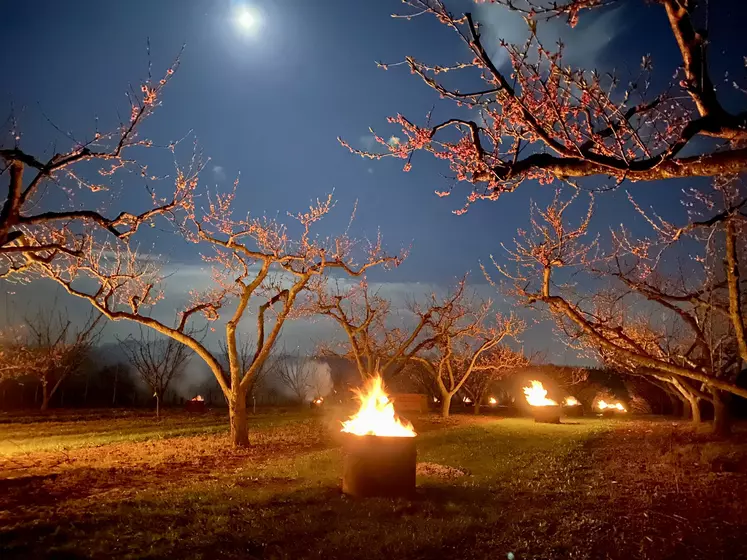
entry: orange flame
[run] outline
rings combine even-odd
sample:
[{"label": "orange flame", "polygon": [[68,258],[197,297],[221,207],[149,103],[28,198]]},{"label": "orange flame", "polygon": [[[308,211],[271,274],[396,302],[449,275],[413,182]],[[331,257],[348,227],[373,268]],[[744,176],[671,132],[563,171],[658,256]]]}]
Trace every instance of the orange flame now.
[{"label": "orange flame", "polygon": [[360,408],[357,413],[348,420],[342,423],[342,432],[351,433],[357,435],[369,435],[395,437],[414,437],[416,434],[411,423],[401,421],[395,414],[393,403],[386,394],[382,378],[377,375],[369,380],[361,391],[355,391],[357,399],[360,403]]},{"label": "orange flame", "polygon": [[580,405],[580,403],[576,398],[572,396],[569,396],[565,398],[564,403],[565,406],[576,406]]},{"label": "orange flame", "polygon": [[527,403],[532,406],[557,406],[557,402],[547,398],[547,390],[545,390],[541,382],[536,380],[531,380],[531,387],[524,387],[523,390],[526,396]]},{"label": "orange flame", "polygon": [[619,402],[615,403],[607,403],[603,400],[601,400],[596,404],[600,410],[610,409],[614,409],[623,412],[627,412],[623,405]]},{"label": "orange flame", "polygon": [[497,404],[497,400],[493,397],[490,397],[489,399],[489,403],[490,405],[494,405]]},{"label": "orange flame", "polygon": [[197,395],[197,396],[191,399],[191,401],[196,402],[200,402],[204,401],[204,399],[201,395]]}]

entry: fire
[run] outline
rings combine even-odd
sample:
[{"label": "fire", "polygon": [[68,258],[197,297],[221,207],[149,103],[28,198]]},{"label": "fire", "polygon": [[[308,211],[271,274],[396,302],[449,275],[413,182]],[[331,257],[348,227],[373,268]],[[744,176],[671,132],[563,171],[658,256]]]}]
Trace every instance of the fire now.
[{"label": "fire", "polygon": [[468,397],[464,397],[463,400],[463,401],[465,404],[469,404],[472,403],[472,399]]},{"label": "fire", "polygon": [[573,396],[569,396],[565,398],[564,403],[565,406],[576,406],[580,405],[579,401],[574,397]]},{"label": "fire", "polygon": [[313,400],[313,404],[318,405],[324,404],[323,403],[324,399],[322,398],[324,397],[320,397]]},{"label": "fire", "polygon": [[494,405],[498,403],[497,402],[496,398],[492,397],[489,398],[489,403],[490,405]]},{"label": "fire", "polygon": [[417,434],[409,422],[403,423],[395,414],[394,407],[385,391],[381,377],[377,375],[369,380],[361,391],[356,391],[356,397],[360,404],[360,408],[357,413],[348,420],[342,423],[342,432],[350,433],[361,436],[366,435],[397,437],[413,437]]},{"label": "fire", "polygon": [[619,402],[615,403],[607,403],[603,400],[601,400],[596,404],[600,410],[610,409],[614,409],[623,412],[627,412],[623,405]]},{"label": "fire", "polygon": [[196,402],[200,402],[204,401],[204,399],[201,395],[197,395],[197,396],[191,399],[191,401]]},{"label": "fire", "polygon": [[523,390],[526,396],[526,399],[530,406],[557,406],[557,402],[547,398],[547,390],[545,390],[541,382],[536,380],[531,380],[531,387],[524,387]]}]

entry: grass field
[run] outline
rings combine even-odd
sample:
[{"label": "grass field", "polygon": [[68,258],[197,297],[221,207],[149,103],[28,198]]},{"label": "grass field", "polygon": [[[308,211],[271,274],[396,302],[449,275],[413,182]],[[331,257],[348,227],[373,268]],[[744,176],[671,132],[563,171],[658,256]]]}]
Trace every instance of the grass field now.
[{"label": "grass field", "polygon": [[418,432],[418,496],[411,500],[352,500],[340,494],[341,452],[336,443],[334,418],[297,413],[252,416],[252,449],[237,451],[228,448],[224,416],[171,415],[159,423],[138,414],[5,420],[0,425],[0,558],[510,558],[646,558],[747,558],[747,437],[740,433],[730,442],[718,442],[684,424],[660,420],[580,420],[564,425],[541,425],[525,419],[455,417],[447,421],[427,416],[413,420]]}]

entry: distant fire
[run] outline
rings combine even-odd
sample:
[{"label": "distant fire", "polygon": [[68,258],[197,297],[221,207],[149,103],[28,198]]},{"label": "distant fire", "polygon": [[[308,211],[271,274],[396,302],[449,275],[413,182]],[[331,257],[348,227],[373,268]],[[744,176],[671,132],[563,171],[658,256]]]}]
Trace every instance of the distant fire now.
[{"label": "distant fire", "polygon": [[489,400],[489,404],[492,405],[496,405],[497,403],[497,399],[493,397],[490,397]]},{"label": "distant fire", "polygon": [[580,403],[576,398],[572,396],[569,396],[565,398],[564,402],[564,406],[578,406],[581,404]]},{"label": "distant fire", "polygon": [[361,436],[367,435],[397,437],[415,437],[416,433],[410,423],[401,421],[395,414],[394,407],[385,391],[381,377],[377,375],[369,380],[361,391],[356,391],[356,398],[360,403],[360,408],[357,413],[348,420],[342,423],[342,432],[350,433]]},{"label": "distant fire", "polygon": [[312,401],[314,405],[319,405],[323,404],[324,399],[322,398],[324,397],[320,397],[318,398],[317,398]]},{"label": "distant fire", "polygon": [[464,403],[466,404],[470,404],[472,403],[472,399],[468,397],[464,397],[463,400]]},{"label": "distant fire", "polygon": [[198,395],[191,399],[192,402],[203,402],[204,400],[204,398],[200,395]]},{"label": "distant fire", "polygon": [[541,382],[536,380],[531,380],[531,387],[524,387],[523,390],[526,396],[526,399],[529,405],[537,407],[548,406],[557,406],[557,402],[547,398],[547,390],[545,390]]},{"label": "distant fire", "polygon": [[608,403],[601,399],[597,404],[598,408],[603,411],[609,409],[616,410],[622,412],[626,412],[625,408],[620,402],[614,403]]}]

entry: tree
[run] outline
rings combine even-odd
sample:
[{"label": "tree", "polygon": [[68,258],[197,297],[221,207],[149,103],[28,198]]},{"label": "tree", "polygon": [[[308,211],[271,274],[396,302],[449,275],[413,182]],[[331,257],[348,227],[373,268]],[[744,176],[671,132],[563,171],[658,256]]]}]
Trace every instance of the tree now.
[{"label": "tree", "polygon": [[147,384],[156,400],[156,416],[160,419],[160,409],[164,395],[172,381],[180,377],[192,356],[192,352],[188,347],[172,338],[157,337],[154,330],[140,328],[139,340],[130,337],[119,344],[142,380]]},{"label": "tree", "polygon": [[[747,170],[747,150],[742,143],[747,137],[747,111],[732,113],[725,108],[710,76],[707,48],[707,4],[685,0],[658,0],[651,2],[667,20],[684,63],[672,83],[658,92],[652,91],[653,65],[649,56],[644,57],[639,75],[626,80],[591,69],[573,68],[564,60],[562,42],[554,50],[540,43],[537,30],[544,20],[565,15],[573,27],[582,10],[607,6],[617,0],[494,0],[490,2],[524,14],[529,38],[523,45],[513,45],[494,37],[487,37],[489,44],[499,44],[511,64],[506,72],[489,56],[481,28],[470,13],[453,15],[441,0],[405,0],[414,11],[402,17],[432,16],[453,31],[466,48],[467,58],[454,64],[429,65],[410,56],[400,63],[379,65],[385,69],[403,64],[439,96],[455,104],[454,115],[433,124],[429,113],[426,124],[421,127],[401,114],[388,120],[399,126],[406,140],[389,143],[383,136],[375,135],[384,152],[364,152],[340,141],[354,153],[369,158],[394,157],[407,160],[404,171],[409,171],[415,151],[426,151],[448,162],[456,180],[473,185],[466,205],[480,199],[496,200],[502,193],[515,191],[523,181],[535,179],[541,183],[566,182],[596,176],[642,181],[701,176],[713,177]],[[704,137],[720,141],[694,144],[696,139]],[[483,87],[474,87],[477,78],[483,81]],[[683,156],[686,149],[695,154]]]},{"label": "tree", "polygon": [[515,371],[530,365],[530,358],[520,351],[516,351],[505,345],[499,345],[484,354],[480,364],[467,378],[463,385],[463,389],[469,396],[474,404],[474,413],[479,415],[481,406],[485,401],[495,381],[501,379]]},{"label": "tree", "polygon": [[[392,325],[394,319],[390,302],[376,293],[370,293],[369,283],[364,278],[357,285],[349,286],[329,282],[317,284],[310,302],[310,312],[331,318],[343,329],[348,340],[341,355],[355,363],[362,380],[378,374],[390,379],[399,374],[413,356],[433,344],[433,337],[428,335],[433,314],[439,310],[433,307],[421,309],[416,306],[409,306],[417,318],[413,325],[405,327]],[[337,354],[330,346],[322,348],[322,354]]]},{"label": "tree", "polygon": [[[597,253],[597,241],[586,239],[593,207],[591,203],[577,226],[570,226],[566,214],[573,199],[561,202],[560,193],[543,212],[533,207],[531,232],[521,232],[508,254],[517,271],[510,271],[503,265],[497,264],[500,271],[514,282],[513,293],[528,304],[543,303],[561,330],[569,340],[597,354],[605,363],[629,374],[642,375],[670,385],[689,402],[697,421],[699,400],[712,401],[716,413],[714,431],[728,434],[729,424],[725,393],[747,396],[747,391],[736,384],[736,377],[741,369],[744,309],[739,267],[745,250],[741,230],[744,220],[739,210],[745,199],[734,181],[719,180],[712,192],[693,190],[690,206],[693,215],[703,206],[711,216],[704,220],[691,219],[685,226],[677,226],[658,217],[647,217],[655,232],[654,237],[634,237],[625,229],[613,233],[613,247],[607,255]],[[590,275],[586,291],[580,293],[561,281],[564,268]],[[682,246],[686,243],[692,258],[682,262]]]},{"label": "tree", "polygon": [[278,360],[276,371],[277,378],[282,386],[289,392],[293,401],[300,405],[302,405],[312,387],[314,362],[306,357],[302,357],[298,352],[289,354],[284,352]]},{"label": "tree", "polygon": [[[299,231],[295,241],[286,225],[264,217],[233,218],[233,203],[237,186],[229,193],[215,195],[202,214],[196,201],[197,173],[179,173],[178,188],[185,191],[186,215],[172,217],[171,221],[184,238],[209,250],[202,258],[212,266],[212,285],[205,290],[191,292],[192,299],[179,314],[173,327],[153,317],[149,312],[163,297],[161,276],[154,261],[142,258],[130,247],[98,251],[82,265],[71,268],[45,262],[33,256],[27,257],[49,277],[53,278],[71,294],[87,301],[109,319],[134,321],[188,346],[206,363],[217,380],[228,402],[231,439],[235,446],[248,446],[246,399],[252,381],[268,359],[285,322],[290,317],[298,299],[309,286],[332,269],[353,276],[359,276],[372,266],[399,263],[399,258],[386,255],[380,241],[364,246],[345,235],[333,238],[322,238],[312,235],[312,227],[329,212],[333,204],[331,197],[312,205],[307,212],[295,215]],[[209,323],[224,322],[224,341],[228,350],[229,364],[225,369],[217,355],[192,334],[191,322],[201,316]],[[248,369],[242,369],[238,349],[238,326],[256,299],[256,346]],[[79,274],[87,279],[86,285],[76,283]]]},{"label": "tree", "polygon": [[[277,220],[249,215],[234,204],[238,180],[230,192],[198,194],[199,174],[204,164],[196,152],[186,168],[176,166],[172,196],[164,198],[151,191],[148,210],[139,214],[122,212],[113,220],[101,220],[97,213],[59,213],[22,221],[25,198],[38,190],[41,180],[57,180],[60,173],[95,191],[103,187],[97,183],[80,179],[93,161],[102,165],[100,173],[105,176],[124,167],[135,168],[148,178],[147,167],[122,154],[135,146],[148,147],[154,144],[137,136],[139,125],[160,102],[160,93],[175,69],[171,67],[161,81],[143,83],[139,97],[132,96],[130,117],[113,135],[95,135],[90,143],[75,142],[73,150],[44,164],[16,149],[2,151],[2,156],[12,163],[10,193],[3,216],[12,216],[0,224],[13,234],[4,243],[14,245],[5,252],[7,274],[30,276],[38,274],[60,283],[67,292],[88,302],[108,319],[132,321],[188,346],[209,366],[228,402],[231,440],[236,447],[249,445],[246,409],[247,391],[267,360],[286,320],[290,318],[298,299],[310,285],[332,270],[357,277],[373,266],[399,263],[399,258],[386,255],[379,240],[364,246],[345,234],[335,237],[314,236],[313,228],[334,206],[331,197],[311,205],[307,212],[295,214],[295,225],[287,226]],[[155,319],[153,309],[164,298],[160,258],[138,252],[134,239],[140,225],[163,223],[169,230],[204,249],[203,259],[214,268],[211,287],[191,294],[191,301],[181,308],[174,323]],[[229,359],[227,368],[202,342],[190,334],[200,317],[210,324],[221,324]],[[248,369],[241,368],[236,332],[242,319],[250,312],[256,312],[256,346]],[[38,174],[25,189],[21,185],[21,164],[38,169]],[[23,229],[30,225],[39,225],[39,233]],[[68,220],[78,225],[60,229]],[[178,143],[169,143],[169,149],[174,153]]]},{"label": "tree", "polygon": [[[260,369],[255,372],[248,385],[246,393],[247,399],[247,405],[249,399],[256,398],[263,385],[276,369],[278,361],[273,348],[270,355],[265,361]],[[251,340],[247,337],[237,341],[237,357],[240,371],[248,371],[251,365],[254,353]],[[227,344],[225,340],[219,340],[219,353],[222,366],[228,370],[230,362],[229,351]],[[217,385],[214,389],[220,389]]]},{"label": "tree", "polygon": [[42,390],[41,411],[47,410],[51,400],[65,380],[83,365],[100,336],[102,327],[100,314],[92,312],[85,323],[77,327],[64,309],[57,312],[53,306],[45,309],[39,308],[35,315],[27,316],[23,328],[14,341],[4,348],[0,365],[0,378],[27,376],[37,380]]},{"label": "tree", "polygon": [[[159,180],[133,158],[131,152],[154,146],[152,142],[139,136],[142,125],[159,105],[162,92],[179,65],[179,57],[160,80],[147,79],[138,90],[127,92],[130,103],[129,118],[109,132],[94,131],[90,138],[77,140],[67,133],[72,149],[45,159],[26,152],[20,146],[21,135],[13,118],[11,134],[13,147],[0,147],[0,175],[8,175],[8,191],[0,213],[0,278],[12,278],[19,275],[44,271],[34,263],[63,268],[75,265],[95,251],[94,238],[102,235],[123,241],[130,239],[143,224],[150,223],[156,216],[169,214],[183,207],[182,190],[176,189],[172,198],[163,199],[148,185],[143,193],[152,204],[147,210],[137,213],[124,210],[111,217],[95,209],[102,205],[101,192],[110,198],[117,189],[115,180],[119,174],[131,172],[149,182]],[[66,209],[57,207],[56,198],[60,195],[71,201]],[[26,182],[24,174],[27,169],[34,173]]]},{"label": "tree", "polygon": [[504,317],[498,314],[491,318],[492,301],[480,302],[466,292],[466,281],[464,278],[442,302],[436,302],[433,295],[427,309],[434,310],[429,328],[433,334],[434,343],[432,347],[422,351],[411,359],[421,364],[434,380],[440,392],[443,417],[448,417],[452,397],[460,391],[474,372],[494,368],[488,359],[489,353],[500,345],[506,339],[515,337],[523,331],[524,324],[512,315]]}]

